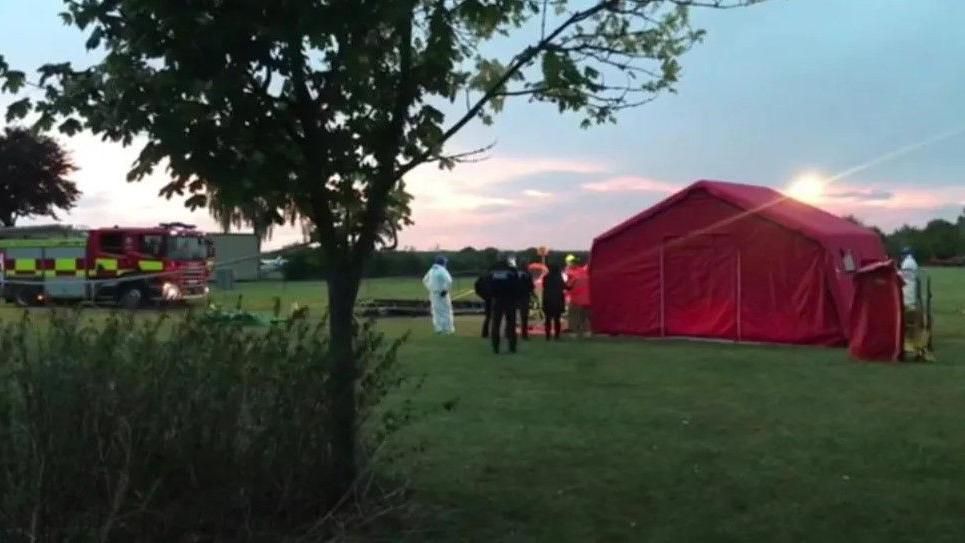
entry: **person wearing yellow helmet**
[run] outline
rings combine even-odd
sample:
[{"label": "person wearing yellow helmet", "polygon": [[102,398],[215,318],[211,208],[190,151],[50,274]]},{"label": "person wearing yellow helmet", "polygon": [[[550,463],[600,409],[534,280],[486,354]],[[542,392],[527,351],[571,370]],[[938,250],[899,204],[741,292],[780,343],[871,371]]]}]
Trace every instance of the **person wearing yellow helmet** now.
[{"label": "person wearing yellow helmet", "polygon": [[579,263],[579,258],[573,254],[568,254],[565,259],[565,267],[562,273],[565,282],[568,281],[568,277],[571,272],[578,267]]}]

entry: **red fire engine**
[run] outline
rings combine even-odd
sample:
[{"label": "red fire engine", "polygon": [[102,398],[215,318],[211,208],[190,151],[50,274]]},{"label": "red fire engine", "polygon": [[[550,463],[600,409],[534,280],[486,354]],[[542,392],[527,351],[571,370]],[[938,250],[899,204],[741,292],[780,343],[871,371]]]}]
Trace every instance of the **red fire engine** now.
[{"label": "red fire engine", "polygon": [[127,308],[141,307],[149,304],[206,298],[208,291],[207,281],[213,268],[214,251],[212,242],[193,226],[180,223],[169,223],[149,228],[133,228],[117,227],[85,230],[61,225],[29,227],[0,228],[0,292],[5,300],[23,306],[37,305],[49,301],[84,301],[116,303]]}]

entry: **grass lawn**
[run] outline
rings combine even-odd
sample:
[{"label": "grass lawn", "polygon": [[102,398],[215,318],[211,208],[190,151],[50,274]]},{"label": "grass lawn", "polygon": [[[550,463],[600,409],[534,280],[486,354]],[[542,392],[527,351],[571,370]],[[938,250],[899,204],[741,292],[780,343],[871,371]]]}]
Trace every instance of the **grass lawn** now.
[{"label": "grass lawn", "polygon": [[[933,270],[937,304],[937,363],[925,365],[860,364],[849,361],[845,350],[770,347],[602,338],[547,345],[541,338],[523,346],[519,355],[494,357],[478,335],[479,319],[459,319],[457,337],[433,337],[427,319],[383,321],[389,334],[414,333],[401,355],[411,372],[427,376],[417,402],[427,415],[394,445],[426,444],[426,453],[406,467],[418,502],[433,514],[411,534],[389,534],[387,541],[777,541],[798,542],[965,541],[965,313],[965,270]],[[319,284],[268,284],[242,285],[246,307],[269,310],[273,294],[321,309],[325,301]],[[361,296],[422,297],[418,279],[368,282]],[[443,401],[459,400],[452,412],[441,409]],[[220,295],[232,301],[236,293]]]}]

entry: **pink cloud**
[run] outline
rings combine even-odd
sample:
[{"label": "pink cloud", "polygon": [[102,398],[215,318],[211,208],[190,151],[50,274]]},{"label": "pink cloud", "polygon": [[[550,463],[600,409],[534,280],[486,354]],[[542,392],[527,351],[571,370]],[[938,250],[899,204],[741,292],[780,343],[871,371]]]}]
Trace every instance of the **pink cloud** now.
[{"label": "pink cloud", "polygon": [[[588,174],[606,171],[602,165],[592,162],[568,159],[515,157],[502,155],[475,162],[458,164],[453,170],[441,170],[433,164],[418,168],[406,177],[406,188],[415,198],[413,205],[414,211],[425,209],[460,211],[471,211],[478,208],[495,206],[514,207],[525,204],[502,194],[496,197],[490,193],[493,187],[518,181],[534,175],[555,173],[568,174]],[[546,198],[541,191],[520,191],[519,194],[534,198]]]},{"label": "pink cloud", "polygon": [[[839,215],[853,214],[869,224],[888,230],[907,224],[921,224],[931,219],[942,216],[952,210],[965,206],[965,187],[944,187],[924,188],[916,184],[888,182],[863,183],[859,185],[837,182],[827,189],[827,193],[818,204],[822,208]],[[868,188],[869,184],[875,188]]]},{"label": "pink cloud", "polygon": [[553,194],[548,192],[530,189],[528,189],[523,191],[523,194],[531,198],[542,199],[548,199],[553,197]]},{"label": "pink cloud", "polygon": [[610,178],[602,181],[596,182],[586,183],[582,185],[583,189],[590,192],[643,192],[672,193],[682,189],[679,185],[638,176],[625,175]]},{"label": "pink cloud", "polygon": [[487,185],[505,183],[536,175],[552,173],[575,174],[596,174],[606,172],[607,168],[601,163],[581,160],[533,157],[519,157],[508,155],[497,155],[475,162],[461,163],[451,170],[440,169],[434,164],[428,164],[416,169],[405,180],[415,190],[438,183],[456,183],[481,187]]}]

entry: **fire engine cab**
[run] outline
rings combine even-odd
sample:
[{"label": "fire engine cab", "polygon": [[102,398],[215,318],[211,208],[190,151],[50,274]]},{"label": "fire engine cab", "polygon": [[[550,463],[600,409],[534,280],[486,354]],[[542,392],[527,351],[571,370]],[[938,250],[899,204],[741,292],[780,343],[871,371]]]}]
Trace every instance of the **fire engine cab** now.
[{"label": "fire engine cab", "polygon": [[122,227],[86,229],[60,225],[6,228],[0,228],[0,294],[7,301],[23,306],[38,305],[48,301],[83,301],[116,303],[127,308],[137,308],[153,303],[173,302],[204,298],[208,295],[208,278],[213,269],[214,257],[213,243],[193,226],[180,223],[167,223],[151,228],[130,228]]}]

